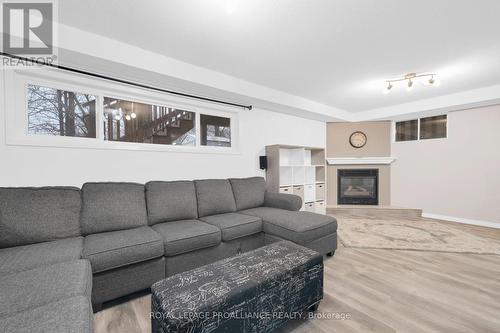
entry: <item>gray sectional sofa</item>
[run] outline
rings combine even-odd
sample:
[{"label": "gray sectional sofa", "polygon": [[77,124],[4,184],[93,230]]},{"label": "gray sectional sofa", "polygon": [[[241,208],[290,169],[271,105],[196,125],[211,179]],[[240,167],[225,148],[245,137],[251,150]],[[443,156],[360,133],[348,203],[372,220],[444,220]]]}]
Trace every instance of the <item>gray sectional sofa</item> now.
[{"label": "gray sectional sofa", "polygon": [[254,249],[281,239],[287,239],[325,254],[333,255],[337,245],[336,222],[334,217],[299,211],[302,203],[298,196],[266,192],[265,180],[259,176],[245,179],[178,181],[153,181],[144,185],[133,183],[85,183],[81,189],[70,187],[18,188],[0,188],[0,331],[69,331],[92,332],[92,309],[99,310],[102,303],[148,288],[155,282],[165,277]]}]

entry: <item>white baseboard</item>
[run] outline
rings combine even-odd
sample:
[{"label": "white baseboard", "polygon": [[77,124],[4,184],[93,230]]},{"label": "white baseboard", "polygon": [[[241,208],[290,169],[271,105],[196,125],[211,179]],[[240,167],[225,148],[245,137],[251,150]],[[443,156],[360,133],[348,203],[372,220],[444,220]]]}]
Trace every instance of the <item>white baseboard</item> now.
[{"label": "white baseboard", "polygon": [[423,212],[422,217],[428,218],[448,221],[467,224],[487,227],[496,228],[500,229],[500,223],[499,223],[488,221],[477,220],[458,217],[429,213]]}]

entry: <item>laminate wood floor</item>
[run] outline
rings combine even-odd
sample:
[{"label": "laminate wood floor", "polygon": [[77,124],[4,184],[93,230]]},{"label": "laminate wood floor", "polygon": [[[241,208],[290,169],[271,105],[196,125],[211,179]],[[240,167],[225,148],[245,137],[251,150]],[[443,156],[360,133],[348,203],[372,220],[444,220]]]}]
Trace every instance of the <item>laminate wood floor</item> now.
[{"label": "laminate wood floor", "polygon": [[[500,256],[471,254],[399,250],[365,249],[347,248],[340,246],[333,258],[325,258],[325,273],[324,298],[316,314],[317,318],[306,320],[292,320],[278,332],[406,332],[500,332]],[[95,315],[94,324],[96,333],[132,332],[150,332],[150,295],[145,296],[104,310]],[[500,230],[452,224],[456,227],[471,233],[496,240],[500,240]]]}]

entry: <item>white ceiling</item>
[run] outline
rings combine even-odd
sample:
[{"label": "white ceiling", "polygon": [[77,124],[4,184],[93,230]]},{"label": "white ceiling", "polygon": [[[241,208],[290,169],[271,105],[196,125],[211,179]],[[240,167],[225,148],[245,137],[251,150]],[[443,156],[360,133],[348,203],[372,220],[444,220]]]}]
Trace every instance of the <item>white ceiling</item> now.
[{"label": "white ceiling", "polygon": [[[59,20],[64,24],[130,44],[150,51],[258,84],[351,112],[372,110],[458,92],[500,84],[500,0],[459,1],[455,0],[381,0],[377,1],[353,0],[153,0],[146,1],[119,0],[59,0]],[[409,93],[402,88],[383,96],[382,92],[384,79],[397,77],[408,72],[437,72],[441,78],[441,86],[436,88],[419,86]]]}]

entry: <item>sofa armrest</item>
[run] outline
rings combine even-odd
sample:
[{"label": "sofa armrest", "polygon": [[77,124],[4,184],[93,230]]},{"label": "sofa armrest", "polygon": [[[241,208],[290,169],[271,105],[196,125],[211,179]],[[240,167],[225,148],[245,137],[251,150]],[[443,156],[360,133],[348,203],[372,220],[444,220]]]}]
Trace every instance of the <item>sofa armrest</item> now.
[{"label": "sofa armrest", "polygon": [[265,192],[265,199],[264,206],[269,207],[283,209],[293,211],[299,211],[302,206],[302,200],[300,196],[295,195],[291,194],[277,193]]}]

